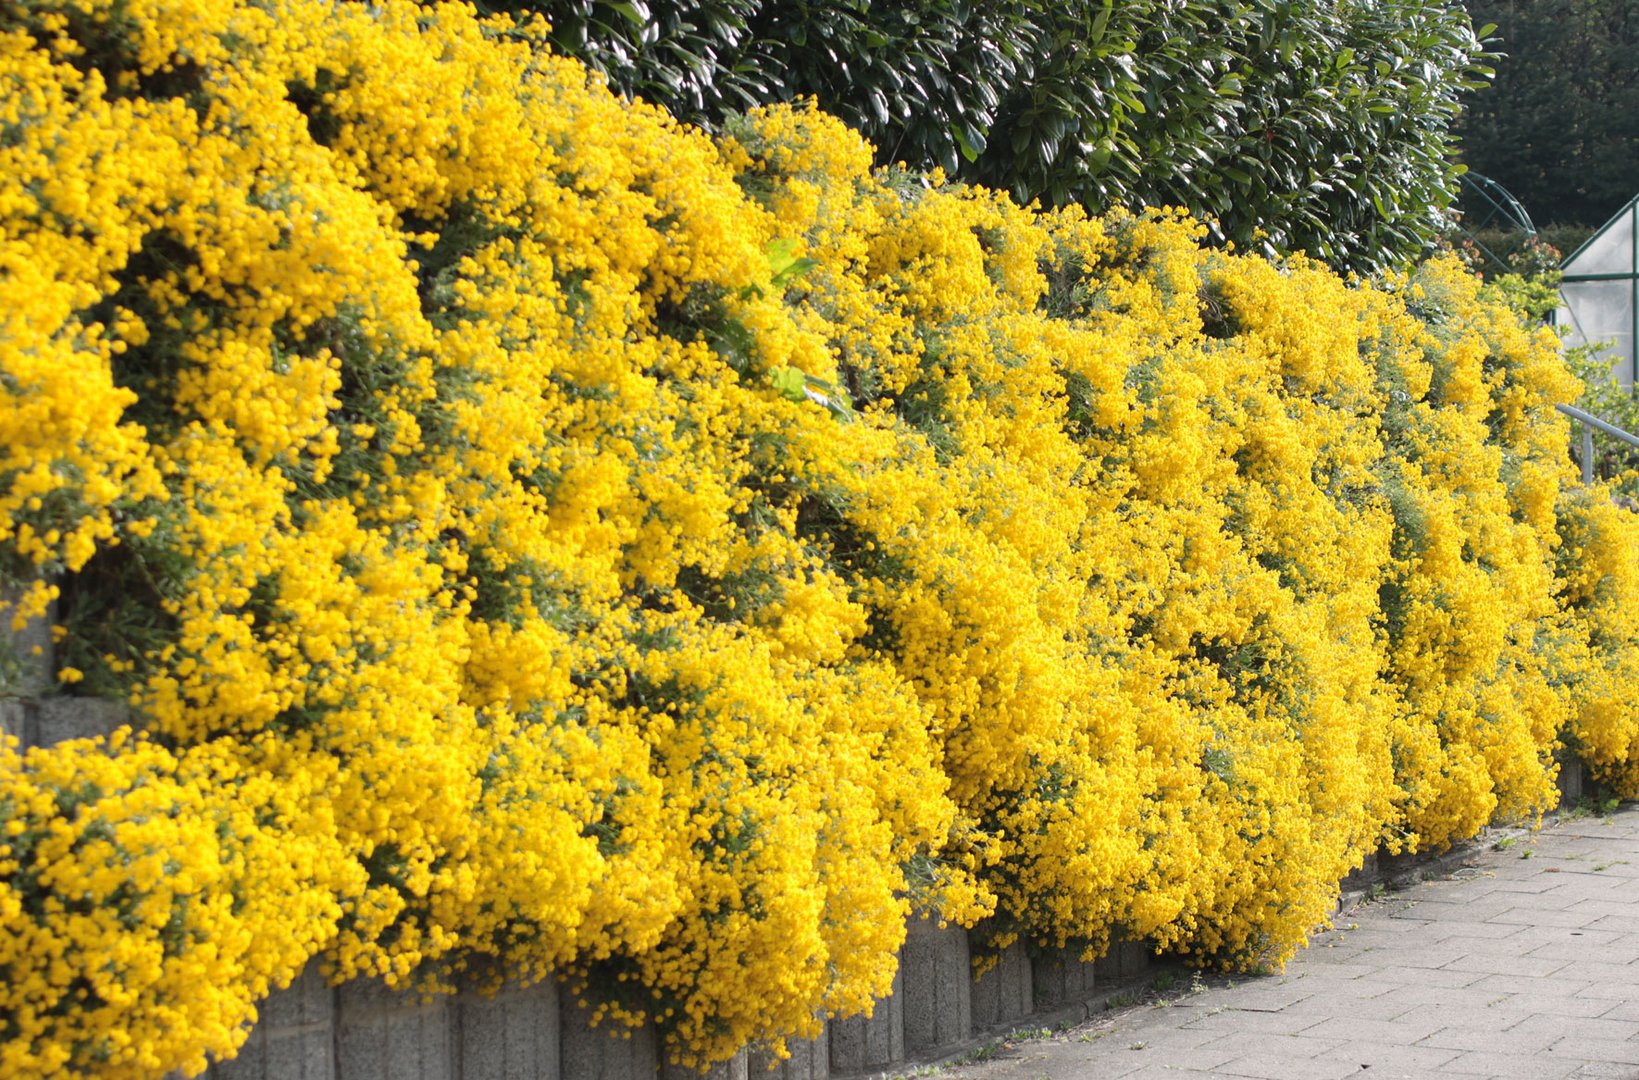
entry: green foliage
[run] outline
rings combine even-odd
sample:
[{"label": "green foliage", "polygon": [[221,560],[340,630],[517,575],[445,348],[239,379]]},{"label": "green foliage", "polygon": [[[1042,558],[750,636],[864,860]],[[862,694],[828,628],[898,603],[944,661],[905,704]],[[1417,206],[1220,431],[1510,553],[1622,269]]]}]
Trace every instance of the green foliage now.
[{"label": "green foliage", "polygon": [[1598,227],[1639,189],[1639,76],[1639,0],[1578,0],[1553,4],[1534,0],[1469,0],[1474,22],[1495,23],[1502,52],[1493,86],[1468,97],[1462,130],[1463,158],[1473,169],[1502,183],[1537,218]]},{"label": "green foliage", "polygon": [[[1602,358],[1591,345],[1566,350],[1567,363],[1573,374],[1583,382],[1584,390],[1577,406],[1625,431],[1639,434],[1639,399],[1630,388],[1618,383],[1607,356]],[[1611,436],[1596,431],[1593,436],[1595,475],[1609,482],[1613,491],[1630,500],[1639,499],[1639,449]],[[1572,444],[1580,446],[1580,424]]]},{"label": "green foliage", "polygon": [[1459,93],[1481,84],[1486,56],[1455,0],[1068,0],[1054,5],[1041,0],[689,0],[652,7],[643,0],[491,0],[490,7],[543,13],[552,24],[556,46],[604,73],[618,91],[659,103],[683,120],[713,126],[747,106],[809,95],[872,139],[883,163],[903,161],[1053,203],[1176,205],[1217,220],[1219,238],[1280,251],[1302,250],[1341,267],[1368,270],[1409,258],[1432,244],[1442,230],[1457,171],[1449,161]]},{"label": "green foliage", "polygon": [[1486,258],[1463,250],[1460,244],[1458,254],[1477,272],[1484,274],[1503,270],[1534,274],[1557,269],[1560,262],[1590,238],[1596,229],[1574,224],[1555,223],[1538,227],[1534,235],[1516,229],[1482,228],[1470,234],[1472,245],[1492,257]]},{"label": "green foliage", "polygon": [[1302,250],[1341,267],[1368,270],[1414,255],[1441,234],[1456,175],[1448,160],[1459,92],[1480,83],[1485,57],[1460,6],[1405,0],[1379,5],[1319,0],[1220,2],[1120,4],[1092,48],[1070,33],[1039,64],[1036,79],[1009,96],[1002,119],[1013,137],[979,163],[978,178],[1021,196],[1104,205],[1121,202],[1182,206],[1219,222],[1220,237],[1272,251]]}]

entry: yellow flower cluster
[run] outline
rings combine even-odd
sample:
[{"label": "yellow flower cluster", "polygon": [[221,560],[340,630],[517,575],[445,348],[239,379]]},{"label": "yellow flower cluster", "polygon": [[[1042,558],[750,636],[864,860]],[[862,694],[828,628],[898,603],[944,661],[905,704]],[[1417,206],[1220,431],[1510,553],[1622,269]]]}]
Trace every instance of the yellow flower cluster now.
[{"label": "yellow flower cluster", "polygon": [[0,25],[0,582],[20,624],[62,591],[64,682],[130,702],[138,732],[0,756],[0,1073],[152,1078],[235,1053],[260,997],[321,955],[331,973],[436,991],[479,977],[564,978],[604,1016],[658,1020],[678,1061],[721,1060],[749,1041],[804,1035],[886,993],[911,909],[1049,946],[1136,934],[1223,965],[1283,961],[1325,917],[1339,879],[1376,847],[1436,846],[1550,802],[1559,733],[1627,791],[1638,782],[1635,525],[1592,491],[1563,492],[1566,431],[1550,408],[1573,391],[1553,352],[1446,263],[1378,288],[1346,283],[1321,267],[1203,250],[1200,227],[1176,215],[1041,214],[997,194],[871,167],[870,149],[838,122],[803,107],[755,113],[714,141],[608,91],[542,46],[539,27],[482,22],[468,6],[275,0],[39,0]]}]

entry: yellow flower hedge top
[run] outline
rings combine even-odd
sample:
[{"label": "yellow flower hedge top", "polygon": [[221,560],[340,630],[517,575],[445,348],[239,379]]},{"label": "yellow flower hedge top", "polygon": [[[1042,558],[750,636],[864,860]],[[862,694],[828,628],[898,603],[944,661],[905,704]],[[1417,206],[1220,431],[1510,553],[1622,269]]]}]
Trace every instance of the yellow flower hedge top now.
[{"label": "yellow flower hedge top", "polygon": [[319,955],[332,974],[438,991],[477,979],[565,977],[602,1017],[659,1022],[672,1057],[698,1065],[863,1009],[888,990],[909,912],[987,927],[988,941],[1101,948],[1125,933],[1225,966],[1284,961],[1325,917],[1341,878],[1375,847],[1432,847],[1550,804],[1560,733],[1607,781],[1636,788],[1634,523],[1596,491],[1562,491],[1566,433],[1550,406],[1574,392],[1552,349],[1445,263],[1376,287],[1346,283],[1319,266],[1203,250],[1199,226],[1173,215],[1038,214],[997,194],[870,167],[870,149],[837,122],[803,107],[751,115],[715,141],[609,93],[542,48],[538,28],[486,23],[458,4],[74,0],[0,15],[0,581],[13,627],[58,603],[64,683],[131,703],[135,730],[0,757],[0,1074],[156,1077],[234,1054],[262,996]]}]

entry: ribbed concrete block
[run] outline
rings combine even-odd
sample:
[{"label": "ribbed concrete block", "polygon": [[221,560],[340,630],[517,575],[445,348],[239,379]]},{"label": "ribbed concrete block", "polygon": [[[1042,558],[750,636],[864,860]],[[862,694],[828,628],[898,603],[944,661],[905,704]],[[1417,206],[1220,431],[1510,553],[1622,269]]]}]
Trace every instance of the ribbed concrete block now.
[{"label": "ribbed concrete block", "polygon": [[1034,983],[1030,959],[1023,943],[1017,940],[1003,952],[997,964],[975,980],[971,993],[972,1024],[976,1031],[1001,1027],[1027,1016],[1034,1011]]},{"label": "ribbed concrete block", "polygon": [[845,1074],[881,1070],[905,1060],[903,965],[896,973],[890,997],[876,1000],[870,1016],[855,1016],[835,1019],[830,1022],[830,1062],[832,1071]]},{"label": "ribbed concrete block", "polygon": [[15,700],[0,700],[0,737],[15,739],[23,750],[28,747],[26,714],[23,702]]},{"label": "ribbed concrete block", "polygon": [[1582,799],[1587,790],[1587,773],[1585,764],[1579,759],[1574,758],[1560,763],[1559,771],[1556,780],[1559,792],[1559,806],[1563,808],[1573,806]]},{"label": "ribbed concrete block", "polygon": [[755,1080],[749,1068],[749,1052],[742,1050],[727,1062],[721,1062],[702,1072],[669,1062],[662,1064],[661,1080]]},{"label": "ribbed concrete block", "polygon": [[208,1073],[210,1080],[337,1080],[335,1067],[336,995],[320,975],[317,964],[312,964],[286,988],[273,991],[258,1007],[259,1020],[235,1058],[213,1064]]},{"label": "ribbed concrete block", "polygon": [[1379,869],[1379,858],[1378,853],[1374,851],[1365,856],[1361,866],[1349,874],[1340,884],[1342,890],[1349,891],[1369,888],[1372,883],[1376,880]]},{"label": "ribbed concrete block", "polygon": [[785,1041],[789,1057],[782,1059],[766,1048],[753,1048],[748,1055],[748,1074],[751,1080],[828,1080],[831,1070],[828,1033],[823,1032],[817,1039],[792,1038]]},{"label": "ribbed concrete block", "polygon": [[1032,970],[1035,1003],[1041,1007],[1051,1006],[1086,998],[1096,989],[1095,964],[1083,960],[1081,956],[1086,946],[1073,944],[1062,948],[1047,950],[1032,959]]},{"label": "ribbed concrete block", "polygon": [[458,1055],[462,1080],[559,1080],[560,1046],[558,991],[554,981],[529,987],[504,990],[491,999],[475,994],[462,997],[458,1007]]},{"label": "ribbed concrete block", "polygon": [[1153,954],[1151,947],[1141,941],[1121,940],[1113,943],[1106,955],[1095,962],[1095,979],[1106,986],[1135,978],[1147,971],[1152,964]]},{"label": "ribbed concrete block", "polygon": [[340,987],[338,995],[336,1054],[337,1080],[457,1080],[456,1008],[448,997],[436,997],[424,1003],[417,994],[389,990],[377,980],[355,980]]},{"label": "ribbed concrete block", "polygon": [[654,1080],[659,1068],[658,1043],[655,1027],[651,1023],[635,1029],[607,1020],[595,1029],[590,1026],[591,1011],[581,1007],[571,994],[563,993],[560,997],[560,1071],[565,1080]]},{"label": "ribbed concrete block", "polygon": [[972,1036],[971,989],[972,985],[968,933],[957,925],[941,929],[932,921],[914,919],[909,923],[902,964],[904,1040],[908,1055],[923,1056],[966,1041]]},{"label": "ribbed concrete block", "polygon": [[6,589],[0,592],[0,647],[9,646],[18,664],[18,680],[10,689],[19,696],[37,696],[49,692],[55,685],[55,662],[51,628],[57,617],[57,603],[53,601],[43,616],[30,621],[19,631],[11,631],[11,611],[21,594],[19,590]]},{"label": "ribbed concrete block", "polygon": [[121,725],[129,722],[129,708],[121,702],[95,698],[48,696],[28,703],[26,710],[28,715],[26,740],[30,745],[49,747],[70,739],[106,737]]}]

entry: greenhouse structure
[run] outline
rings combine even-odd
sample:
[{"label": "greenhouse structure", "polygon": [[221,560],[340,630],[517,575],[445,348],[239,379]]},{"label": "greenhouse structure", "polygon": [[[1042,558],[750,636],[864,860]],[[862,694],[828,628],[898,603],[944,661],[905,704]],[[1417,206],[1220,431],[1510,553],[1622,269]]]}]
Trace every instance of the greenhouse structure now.
[{"label": "greenhouse structure", "polygon": [[1634,198],[1562,263],[1561,304],[1555,322],[1566,328],[1565,347],[1596,344],[1609,359],[1619,382],[1626,387],[1635,383],[1636,342],[1639,338],[1639,195]]}]

